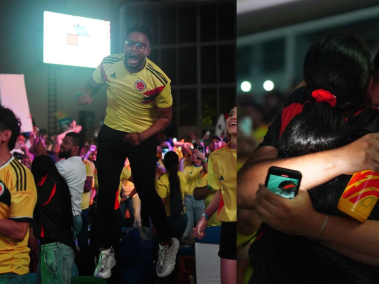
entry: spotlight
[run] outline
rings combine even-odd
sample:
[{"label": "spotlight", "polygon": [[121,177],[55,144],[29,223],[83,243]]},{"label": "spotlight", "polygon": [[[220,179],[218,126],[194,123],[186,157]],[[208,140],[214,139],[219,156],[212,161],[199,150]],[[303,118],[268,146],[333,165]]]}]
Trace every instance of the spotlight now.
[{"label": "spotlight", "polygon": [[241,90],[244,92],[249,92],[251,89],[251,83],[247,81],[245,81],[241,83]]},{"label": "spotlight", "polygon": [[266,80],[263,85],[263,88],[267,91],[272,91],[274,88],[274,83],[270,80]]}]

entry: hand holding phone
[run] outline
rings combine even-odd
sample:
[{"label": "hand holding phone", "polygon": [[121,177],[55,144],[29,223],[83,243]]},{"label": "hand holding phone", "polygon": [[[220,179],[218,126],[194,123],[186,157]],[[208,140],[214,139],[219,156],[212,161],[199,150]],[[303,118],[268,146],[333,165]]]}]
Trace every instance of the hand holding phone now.
[{"label": "hand holding phone", "polygon": [[[199,145],[198,147],[197,145],[197,150],[202,153],[204,154],[204,147]],[[196,158],[202,160],[204,160],[200,158],[200,157]]]},{"label": "hand holding phone", "polygon": [[291,199],[295,197],[298,193],[302,176],[301,172],[288,169],[285,168],[275,167],[274,166],[269,168],[268,173],[266,179],[265,186],[271,191],[285,198]]}]

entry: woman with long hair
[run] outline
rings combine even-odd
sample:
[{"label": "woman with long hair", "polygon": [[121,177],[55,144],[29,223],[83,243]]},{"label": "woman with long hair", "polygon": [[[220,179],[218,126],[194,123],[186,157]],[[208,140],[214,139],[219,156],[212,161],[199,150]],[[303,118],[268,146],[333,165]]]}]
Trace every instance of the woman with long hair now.
[{"label": "woman with long hair", "polygon": [[226,125],[229,141],[227,145],[218,149],[211,154],[209,158],[208,171],[208,187],[214,189],[218,190],[211,202],[203,214],[194,231],[196,237],[202,239],[205,235],[205,230],[207,226],[208,219],[218,210],[217,216],[221,224],[220,246],[219,255],[221,259],[221,284],[232,284],[236,283],[237,272],[236,249],[236,232],[237,210],[237,171],[236,167],[237,151],[237,107],[234,107],[230,112],[226,121]]},{"label": "woman with long hair", "polygon": [[33,216],[33,225],[34,235],[37,236],[40,242],[40,265],[37,269],[36,283],[47,283],[52,282],[67,283],[71,283],[71,269],[74,263],[75,255],[75,245],[73,237],[73,220],[71,198],[69,189],[64,179],[59,173],[52,159],[46,155],[36,157],[33,161],[31,168],[36,184],[38,197]]},{"label": "woman with long hair", "polygon": [[[182,237],[187,225],[188,219],[184,205],[184,197],[187,186],[186,176],[178,169],[179,165],[179,157],[175,152],[171,151],[165,155],[163,162],[167,172],[159,177],[156,183],[156,189],[159,196],[161,197],[164,204],[167,216],[167,219],[173,231],[174,237],[180,240]],[[174,279],[172,283],[176,283],[177,270],[176,268],[170,276],[170,279]],[[161,259],[157,260],[161,262]]]},{"label": "woman with long hair", "polygon": [[[322,38],[312,46],[306,56],[304,64],[304,76],[310,96],[309,102],[305,104],[301,112],[294,117],[285,128],[279,140],[278,156],[282,158],[298,156],[341,147],[372,131],[376,131],[377,123],[370,125],[369,121],[377,121],[378,114],[377,110],[366,107],[366,94],[371,72],[370,56],[364,44],[353,36],[335,35]],[[263,222],[257,233],[257,237],[250,249],[250,257],[254,271],[249,283],[379,283],[379,269],[350,259],[324,246],[318,242],[302,236],[291,235],[278,231]],[[351,176],[343,175],[308,191],[310,199],[315,210],[325,214],[324,228],[327,223],[327,216],[331,215],[352,218],[337,210],[337,204]],[[357,120],[366,121],[366,128],[354,129],[348,124]],[[379,219],[379,208],[375,207],[369,219]]]}]

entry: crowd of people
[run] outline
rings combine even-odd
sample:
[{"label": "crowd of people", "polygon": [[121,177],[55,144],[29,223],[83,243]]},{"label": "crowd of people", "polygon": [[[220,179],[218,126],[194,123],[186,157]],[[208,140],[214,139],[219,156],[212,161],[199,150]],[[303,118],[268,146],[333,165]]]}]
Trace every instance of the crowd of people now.
[{"label": "crowd of people", "polygon": [[[236,276],[236,241],[235,230],[237,217],[236,208],[236,181],[237,107],[232,106],[226,122],[226,137],[207,134],[200,140],[193,133],[189,140],[165,136],[165,129],[171,122],[172,102],[170,80],[161,69],[147,58],[151,51],[150,43],[153,39],[152,27],[137,22],[127,30],[124,53],[106,57],[88,80],[84,84],[76,98],[79,105],[90,104],[93,97],[103,85],[107,86],[108,105],[106,118],[97,137],[84,142],[81,126],[73,122],[68,130],[52,137],[35,126],[30,134],[21,133],[21,122],[10,109],[0,106],[0,240],[0,283],[28,283],[28,272],[36,272],[35,283],[69,283],[73,275],[91,275],[116,283],[131,283],[132,275],[122,275],[127,262],[137,265],[137,256],[126,252],[123,247],[127,242],[120,241],[124,225],[137,228],[140,236],[145,229],[151,233],[157,245],[157,255],[153,247],[148,258],[156,266],[153,271],[145,261],[145,270],[134,283],[153,283],[154,276],[161,278],[164,283],[177,283],[179,246],[194,247],[195,237],[204,238],[207,226],[221,226],[220,252],[223,283],[234,283]],[[137,253],[139,259],[146,251],[142,248]],[[143,212],[149,217],[144,219]]]}]

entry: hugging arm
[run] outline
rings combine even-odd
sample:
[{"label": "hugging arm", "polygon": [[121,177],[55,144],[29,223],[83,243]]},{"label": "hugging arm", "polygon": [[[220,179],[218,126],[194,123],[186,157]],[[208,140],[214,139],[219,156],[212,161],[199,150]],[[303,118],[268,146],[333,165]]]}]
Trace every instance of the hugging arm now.
[{"label": "hugging arm", "polygon": [[254,203],[259,185],[264,183],[269,167],[274,166],[292,169],[300,171],[303,175],[301,183],[301,188],[307,190],[322,184],[342,174],[351,174],[355,172],[367,169],[371,169],[375,171],[379,171],[379,133],[368,134],[350,144],[337,149],[308,154],[303,156],[280,159],[277,158],[277,149],[270,146],[264,146],[256,150],[242,168],[237,175],[238,193],[238,198],[237,200],[239,208],[250,209],[254,208]]}]

